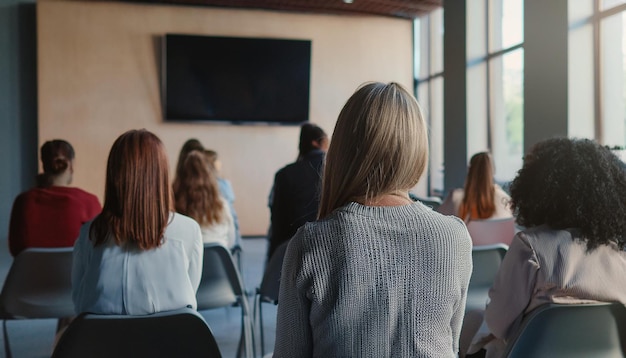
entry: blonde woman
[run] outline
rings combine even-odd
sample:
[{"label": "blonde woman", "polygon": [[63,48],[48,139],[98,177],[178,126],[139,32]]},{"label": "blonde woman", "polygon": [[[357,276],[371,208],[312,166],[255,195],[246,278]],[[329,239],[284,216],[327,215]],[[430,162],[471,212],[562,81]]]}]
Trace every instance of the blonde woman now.
[{"label": "blonde woman", "polygon": [[472,269],[470,237],[462,221],[454,217],[446,217],[409,198],[408,191],[418,182],[427,164],[428,152],[427,129],[418,104],[413,96],[398,84],[369,83],[359,88],[346,103],[338,118],[326,160],[318,221],[306,224],[298,230],[287,248],[281,279],[274,357],[332,356],[337,357],[456,357],[468,283]]}]

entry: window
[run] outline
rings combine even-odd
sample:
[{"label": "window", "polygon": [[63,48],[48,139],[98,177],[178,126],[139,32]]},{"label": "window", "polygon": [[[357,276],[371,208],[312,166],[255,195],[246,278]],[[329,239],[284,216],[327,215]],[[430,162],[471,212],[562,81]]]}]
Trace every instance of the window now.
[{"label": "window", "polygon": [[626,0],[570,0],[568,4],[570,29],[569,30],[569,110],[568,135],[575,137],[584,137],[596,139],[601,143],[613,147],[626,147]]},{"label": "window", "polygon": [[424,112],[429,128],[430,152],[429,166],[424,191],[431,195],[442,195],[444,190],[443,171],[443,156],[444,152],[443,143],[443,33],[443,9],[440,8],[423,17],[418,18],[414,21],[415,75],[415,90],[416,96]]},{"label": "window", "polygon": [[467,0],[467,47],[468,67],[467,72],[468,90],[467,132],[468,158],[477,152],[488,150],[493,154],[496,169],[495,178],[498,182],[505,183],[511,180],[522,164],[523,148],[523,0]]}]

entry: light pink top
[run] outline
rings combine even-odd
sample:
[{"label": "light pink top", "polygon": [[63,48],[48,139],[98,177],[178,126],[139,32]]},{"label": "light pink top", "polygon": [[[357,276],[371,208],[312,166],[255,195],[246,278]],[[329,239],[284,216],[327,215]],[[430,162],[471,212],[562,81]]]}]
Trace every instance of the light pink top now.
[{"label": "light pink top", "polygon": [[[495,195],[494,200],[495,208],[495,212],[489,219],[508,218],[513,216],[509,206],[510,200],[510,196],[498,185],[494,183]],[[445,215],[452,215],[459,216],[459,209],[464,197],[464,188],[458,188],[449,193],[442,204],[437,209],[437,211]]]},{"label": "light pink top", "polygon": [[[585,242],[579,239],[575,230],[554,230],[541,226],[517,233],[501,265],[493,285],[489,292],[490,301],[485,312],[485,320],[490,332],[496,337],[505,340],[515,334],[524,316],[539,306],[546,303],[563,303],[567,304],[609,302],[620,302],[626,305],[626,251],[617,250],[617,245],[601,245],[589,253]],[[488,357],[493,354],[488,347]]]}]

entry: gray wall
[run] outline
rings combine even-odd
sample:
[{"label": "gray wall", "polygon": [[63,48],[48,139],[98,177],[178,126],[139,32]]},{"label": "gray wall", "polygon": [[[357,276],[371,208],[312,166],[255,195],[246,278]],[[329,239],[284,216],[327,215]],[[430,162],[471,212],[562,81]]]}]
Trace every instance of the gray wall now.
[{"label": "gray wall", "polygon": [[557,136],[568,136],[568,0],[525,0],[524,5],[525,22],[524,33],[524,153],[528,153],[534,144],[543,140]]},{"label": "gray wall", "polygon": [[37,172],[37,100],[36,29],[36,10],[34,1],[14,0],[0,0],[0,250],[5,250],[11,207],[16,194],[34,185],[34,178]]}]

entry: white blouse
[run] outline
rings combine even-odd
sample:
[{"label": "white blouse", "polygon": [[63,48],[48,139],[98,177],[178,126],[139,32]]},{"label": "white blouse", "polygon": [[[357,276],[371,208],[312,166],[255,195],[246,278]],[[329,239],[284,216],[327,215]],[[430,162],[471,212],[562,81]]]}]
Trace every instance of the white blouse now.
[{"label": "white blouse", "polygon": [[119,314],[140,315],[189,307],[195,309],[197,305],[196,296],[202,273],[203,245],[200,227],[193,219],[173,212],[164,234],[164,242],[160,247],[145,251],[125,249],[115,244],[113,240],[95,247],[89,237],[91,221],[82,226],[79,237],[74,246],[72,277],[72,296],[76,313],[88,312],[100,314]]}]

